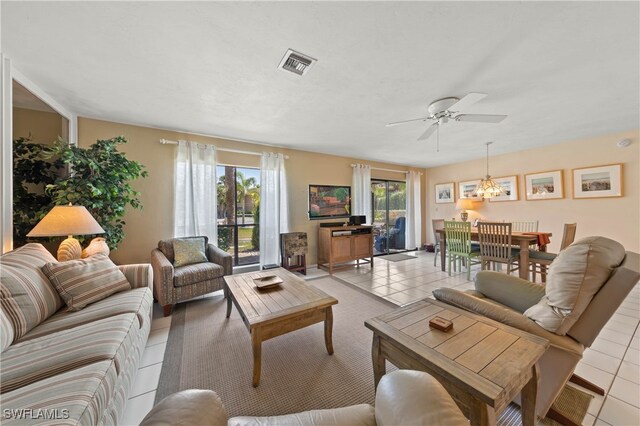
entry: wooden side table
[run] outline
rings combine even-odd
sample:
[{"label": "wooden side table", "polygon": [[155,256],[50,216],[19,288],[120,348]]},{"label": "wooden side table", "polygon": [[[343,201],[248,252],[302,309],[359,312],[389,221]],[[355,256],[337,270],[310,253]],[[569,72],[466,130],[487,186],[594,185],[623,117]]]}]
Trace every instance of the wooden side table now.
[{"label": "wooden side table", "polygon": [[[547,340],[435,300],[423,300],[378,317],[365,321],[365,326],[373,331],[372,359],[376,386],[385,372],[385,361],[388,360],[397,367],[425,371],[432,375],[444,386],[473,425],[494,425],[498,414],[502,412],[517,394],[521,393],[523,426],[534,426],[536,422],[535,410],[537,389],[537,362],[550,344]],[[446,332],[430,328],[427,322],[436,316],[451,320],[454,328]]]},{"label": "wooden side table", "polygon": [[[284,233],[280,234],[281,240],[281,266],[286,269],[292,272],[298,271],[305,275],[306,275],[306,255],[308,247],[307,244],[307,234],[304,232],[292,232],[290,233]],[[296,259],[295,263],[291,262],[292,257]]]}]

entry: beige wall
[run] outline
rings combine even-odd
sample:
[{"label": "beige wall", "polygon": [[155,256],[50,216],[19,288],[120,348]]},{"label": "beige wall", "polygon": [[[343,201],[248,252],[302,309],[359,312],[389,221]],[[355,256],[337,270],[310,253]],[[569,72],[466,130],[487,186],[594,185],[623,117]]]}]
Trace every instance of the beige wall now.
[{"label": "beige wall", "polygon": [[[640,252],[640,239],[639,158],[640,136],[638,130],[596,138],[572,141],[504,155],[490,156],[490,173],[494,177],[518,175],[520,201],[494,203],[487,201],[475,203],[477,208],[470,213],[470,221],[477,217],[495,220],[539,220],[539,230],[553,232],[550,251],[558,251],[564,223],[577,222],[577,238],[593,235],[602,235],[619,241],[630,251]],[[623,163],[623,197],[573,200],[571,194],[572,168]],[[457,182],[482,178],[485,173],[485,159],[428,169],[427,198],[428,202],[427,221],[428,226],[427,241],[433,242],[431,218],[460,218],[454,204],[435,204],[434,188],[436,183],[456,182],[456,201],[458,195]],[[563,170],[565,199],[538,201],[524,201],[524,175],[538,171]],[[631,139],[632,145],[626,148],[617,148],[615,143],[626,138]]]},{"label": "beige wall", "polygon": [[[134,183],[134,188],[140,192],[144,209],[140,211],[129,209],[126,214],[125,239],[112,256],[115,261],[121,263],[148,262],[151,249],[157,245],[158,240],[171,237],[173,232],[173,168],[176,145],[159,145],[160,138],[174,140],[183,139],[213,144],[220,148],[229,148],[254,151],[269,151],[284,153],[291,157],[286,163],[291,223],[291,231],[307,232],[309,240],[308,265],[316,263],[318,221],[308,221],[308,184],[351,185],[352,171],[350,166],[356,159],[288,149],[274,148],[214,138],[90,119],[80,118],[78,123],[79,145],[86,147],[97,140],[122,135],[129,141],[121,149],[129,159],[138,161],[145,165],[149,176]],[[248,167],[259,167],[259,157],[225,152],[218,152],[218,163]],[[404,181],[405,174],[377,171],[373,170],[372,177]],[[373,166],[402,170],[410,168],[395,165],[365,161]],[[423,213],[425,208],[423,195]]]},{"label": "beige wall", "polygon": [[60,114],[21,108],[13,108],[13,140],[21,137],[28,138],[30,134],[33,142],[45,144],[50,144],[60,136],[67,133],[65,120]]}]

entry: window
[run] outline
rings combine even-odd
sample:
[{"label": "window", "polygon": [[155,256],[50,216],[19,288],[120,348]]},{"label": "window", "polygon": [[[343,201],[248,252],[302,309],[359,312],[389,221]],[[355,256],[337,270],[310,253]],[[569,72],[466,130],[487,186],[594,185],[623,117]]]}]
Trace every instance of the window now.
[{"label": "window", "polygon": [[229,166],[217,166],[216,173],[218,177],[217,186],[218,241],[218,247],[232,255],[236,266],[259,263],[259,214],[260,192],[260,169]]}]

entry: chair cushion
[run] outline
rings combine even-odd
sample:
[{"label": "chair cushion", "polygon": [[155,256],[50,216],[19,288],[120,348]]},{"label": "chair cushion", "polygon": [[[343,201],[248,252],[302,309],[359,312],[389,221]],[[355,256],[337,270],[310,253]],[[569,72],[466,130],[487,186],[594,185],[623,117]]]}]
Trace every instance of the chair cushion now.
[{"label": "chair cushion", "polygon": [[529,255],[530,259],[539,259],[543,260],[552,261],[557,257],[557,254],[555,253],[546,252],[534,250],[530,250]]},{"label": "chair cushion", "polygon": [[130,283],[114,263],[104,254],[97,254],[85,259],[51,263],[47,263],[42,269],[67,305],[69,311],[79,311],[87,305],[105,298],[117,292],[131,289]]},{"label": "chair cushion", "polygon": [[174,273],[174,280],[173,284],[175,288],[222,277],[224,274],[224,268],[217,264],[209,262],[194,264],[175,268]]},{"label": "chair cushion", "polygon": [[545,290],[545,296],[538,303],[523,313],[545,329],[560,335],[565,335],[582,314],[589,304],[594,296],[608,279],[612,271],[625,259],[625,249],[621,244],[613,240],[603,237],[587,237],[575,242],[564,250],[560,252],[549,268]]},{"label": "chair cushion", "polygon": [[397,370],[383,376],[378,385],[375,402],[375,418],[377,426],[414,425],[463,426],[468,426],[469,423],[445,388],[432,376],[424,372],[408,370]]},{"label": "chair cushion", "polygon": [[360,404],[340,408],[311,410],[298,413],[277,416],[261,417],[241,416],[230,418],[227,424],[229,426],[297,426],[312,425],[335,426],[351,425],[352,426],[375,426],[376,422],[374,408],[368,404]]},{"label": "chair cushion", "polygon": [[[172,264],[175,259],[174,255],[173,242],[176,238],[171,238],[173,239],[162,240],[158,242],[158,248],[165,256]],[[205,236],[196,236],[194,237],[182,237],[179,239],[196,238],[204,238],[205,244],[205,248],[208,243],[208,238]]]},{"label": "chair cushion", "polygon": [[[13,339],[18,339],[64,306],[55,288],[40,268],[48,262],[56,262],[55,258],[40,244],[28,244],[0,257],[0,305],[6,318],[2,322],[3,330],[10,325],[13,332]],[[10,343],[8,335],[2,337],[2,348],[6,349],[5,344]]]},{"label": "chair cushion", "polygon": [[156,405],[152,409],[144,418],[139,426],[157,426],[161,425],[188,426],[192,425],[205,426],[227,426],[227,414],[222,402],[217,394],[211,390],[193,389],[188,389],[167,396]]},{"label": "chair cushion", "polygon": [[175,239],[173,242],[174,258],[174,267],[184,266],[198,263],[207,262],[207,258],[205,252],[205,246],[204,237],[197,238]]}]

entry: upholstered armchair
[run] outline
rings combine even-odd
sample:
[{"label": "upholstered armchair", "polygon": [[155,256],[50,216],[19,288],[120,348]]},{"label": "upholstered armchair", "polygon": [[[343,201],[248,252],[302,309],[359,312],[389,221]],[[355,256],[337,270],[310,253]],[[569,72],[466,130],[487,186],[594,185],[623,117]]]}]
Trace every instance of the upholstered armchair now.
[{"label": "upholstered armchair", "polygon": [[232,256],[209,243],[207,237],[193,237],[197,238],[203,238],[207,261],[183,266],[174,266],[175,256],[173,243],[177,238],[159,241],[158,248],[152,250],[151,257],[154,279],[154,296],[163,307],[164,316],[170,315],[174,304],[183,301],[218,290],[224,289],[224,275],[232,275]]},{"label": "upholstered armchair", "polygon": [[567,382],[571,380],[594,391],[604,393],[595,386],[573,373],[585,349],[591,345],[599,333],[640,278],[639,268],[640,256],[636,253],[626,252],[618,242],[602,237],[589,237],[578,241],[560,252],[550,268],[546,286],[537,284],[509,275],[488,271],[478,272],[475,282],[475,289],[464,292],[444,288],[436,289],[433,293],[437,299],[544,338],[550,341],[550,346],[538,363],[540,381],[537,394],[536,413],[541,417],[549,417],[567,425],[562,416],[550,408]]},{"label": "upholstered armchair", "polygon": [[255,425],[270,426],[294,426],[307,425],[340,426],[344,425],[383,426],[409,425],[468,426],[468,422],[454,401],[440,383],[427,373],[409,370],[398,370],[383,376],[378,385],[375,401],[375,408],[368,404],[361,404],[338,408],[314,410],[277,416],[265,417],[241,416],[229,418],[221,400],[216,393],[210,390],[186,390],[168,396],[152,409],[142,421],[139,426],[166,425],[235,426]]}]

